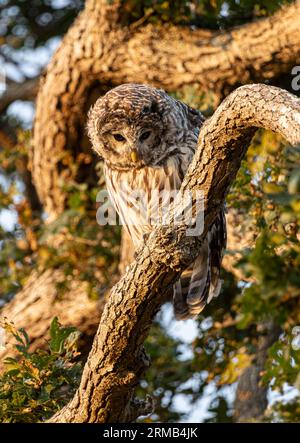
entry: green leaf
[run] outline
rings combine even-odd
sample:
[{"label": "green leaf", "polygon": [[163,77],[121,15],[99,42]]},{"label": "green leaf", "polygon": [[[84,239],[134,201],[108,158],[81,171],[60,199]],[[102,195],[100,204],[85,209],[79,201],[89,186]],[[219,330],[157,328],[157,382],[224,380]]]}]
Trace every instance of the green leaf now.
[{"label": "green leaf", "polygon": [[65,343],[69,336],[73,333],[77,331],[75,327],[63,327],[59,322],[57,317],[56,317],[52,320],[50,328],[50,338],[51,336],[50,344],[50,348],[51,352],[61,354],[65,349]]}]

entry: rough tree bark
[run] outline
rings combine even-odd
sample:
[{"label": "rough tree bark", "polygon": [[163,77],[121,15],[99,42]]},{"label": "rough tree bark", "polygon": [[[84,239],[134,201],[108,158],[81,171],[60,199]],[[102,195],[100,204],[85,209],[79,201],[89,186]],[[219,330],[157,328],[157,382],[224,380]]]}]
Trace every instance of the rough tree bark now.
[{"label": "rough tree bark", "polygon": [[[252,225],[250,220],[245,220],[245,214],[242,214],[237,208],[228,208],[228,212],[226,213],[227,231],[227,250],[231,252],[225,256],[222,261],[222,268],[231,273],[235,276],[237,280],[249,281],[254,281],[252,277],[246,277],[240,269],[235,266],[237,262],[241,259],[243,251],[247,248],[251,248],[255,245],[255,241],[259,232],[256,226]],[[134,259],[134,247],[131,238],[125,229],[123,228],[120,251],[119,272],[121,276],[125,271],[127,266],[131,264]]]},{"label": "rough tree bark", "polygon": [[198,237],[187,236],[185,224],[173,225],[171,216],[171,224],[166,226],[158,226],[150,235],[145,246],[139,250],[135,261],[130,265],[122,279],[115,285],[105,306],[93,345],[84,369],[80,386],[71,402],[55,415],[50,422],[119,422],[130,421],[151,410],[152,404],[150,400],[143,402],[134,398],[134,391],[140,377],[149,364],[143,348],[143,344],[155,314],[165,300],[171,285],[186,266],[190,264],[197,255],[201,241],[223,204],[226,194],[238,171],[241,161],[257,127],[261,127],[278,132],[293,144],[300,143],[300,99],[281,89],[262,85],[250,85],[241,87],[234,92],[221,104],[212,117],[203,126],[200,132],[197,151],[182,184],[181,191],[192,191],[201,190],[204,194],[204,226],[202,235]]}]

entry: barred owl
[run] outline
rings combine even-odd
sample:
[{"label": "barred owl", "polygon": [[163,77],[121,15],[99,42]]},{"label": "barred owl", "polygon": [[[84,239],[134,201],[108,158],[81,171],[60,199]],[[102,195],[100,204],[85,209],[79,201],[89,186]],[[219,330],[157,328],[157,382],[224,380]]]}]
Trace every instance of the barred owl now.
[{"label": "barred owl", "polygon": [[[122,222],[127,228],[136,248],[142,243],[153,228],[153,219],[145,216],[148,212],[154,213],[157,209],[157,200],[152,198],[153,190],[175,191],[179,190],[186,171],[196,149],[199,130],[204,120],[202,114],[168,95],[162,90],[139,84],[124,84],[113,89],[97,100],[89,112],[87,128],[93,149],[104,159],[104,170],[108,192]],[[222,254],[226,241],[226,229],[223,209],[211,227],[201,246],[197,260],[183,272],[178,281],[174,284],[173,297],[176,319],[184,319],[196,316],[212,298],[218,296],[220,289],[220,270]],[[144,212],[137,208],[136,199],[129,197],[138,190],[144,191]]]}]

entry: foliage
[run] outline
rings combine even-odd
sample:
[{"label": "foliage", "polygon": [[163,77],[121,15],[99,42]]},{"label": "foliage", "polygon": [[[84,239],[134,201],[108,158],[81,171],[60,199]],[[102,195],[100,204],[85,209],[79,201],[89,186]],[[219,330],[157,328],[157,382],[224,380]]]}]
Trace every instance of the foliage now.
[{"label": "foliage", "polygon": [[[293,330],[297,329],[296,334],[288,333],[272,346],[269,352],[270,356],[263,379],[266,382],[270,382],[272,389],[283,396],[283,400],[277,400],[266,412],[266,421],[279,422],[299,422],[300,418],[300,397],[299,393],[300,389],[300,366],[299,327]],[[288,401],[284,400],[284,387],[289,386],[294,387],[294,393],[293,398]]]},{"label": "foliage", "polygon": [[[29,146],[30,132],[19,129],[17,135],[17,140],[15,144],[4,144],[0,152],[1,177],[0,186],[0,214],[7,214],[7,218],[12,218],[12,222],[8,230],[0,226],[0,299],[8,300],[21,288],[30,272],[35,262],[33,254],[37,247],[36,237],[36,233],[39,223],[38,219],[32,210],[28,200],[24,195],[24,184],[22,180],[22,172],[26,168],[27,160],[27,150]],[[13,219],[14,214],[16,219]]]},{"label": "foliage", "polygon": [[90,189],[84,184],[68,183],[68,190],[69,199],[66,210],[53,222],[48,224],[40,230],[39,245],[37,252],[39,267],[43,269],[60,267],[64,272],[67,278],[58,288],[61,294],[68,289],[68,282],[75,278],[86,282],[89,296],[95,299],[102,295],[111,282],[112,276],[117,274],[118,257],[120,240],[120,226],[99,226],[96,217],[96,199],[97,191],[102,189],[99,183],[99,189],[94,188]]},{"label": "foliage", "polygon": [[5,371],[0,378],[0,422],[9,423],[19,422],[32,423],[46,420],[71,399],[79,382],[81,373],[81,364],[75,361],[78,356],[76,343],[80,333],[74,327],[63,327],[55,317],[50,325],[50,339],[47,343],[47,349],[40,349],[31,353],[29,349],[30,344],[29,337],[24,329],[17,330],[12,324],[7,323],[3,325],[6,331],[14,337],[16,341],[15,347],[17,354],[15,358],[9,357],[5,359]]},{"label": "foliage", "polygon": [[[145,347],[147,354],[151,357],[152,364],[148,370],[144,379],[140,381],[140,386],[137,391],[137,395],[143,398],[148,394],[154,398],[156,405],[154,414],[142,421],[151,422],[161,421],[164,422],[176,422],[181,418],[181,414],[174,406],[174,402],[176,395],[191,395],[193,391],[193,387],[188,385],[193,371],[191,359],[185,357],[184,344],[179,340],[175,340],[162,326],[159,319],[153,323],[150,333],[145,343]],[[186,387],[183,386],[187,383]]]},{"label": "foliage", "polygon": [[[1,3],[0,18],[2,26],[0,35],[3,54],[11,58],[7,51],[10,48],[18,50],[24,47],[33,48],[43,45],[50,39],[64,34],[80,10],[83,6],[83,1],[79,0],[73,0],[62,2],[57,2],[53,0],[35,0],[28,2],[24,0],[6,0]],[[17,60],[13,57],[11,61],[17,64]]]}]

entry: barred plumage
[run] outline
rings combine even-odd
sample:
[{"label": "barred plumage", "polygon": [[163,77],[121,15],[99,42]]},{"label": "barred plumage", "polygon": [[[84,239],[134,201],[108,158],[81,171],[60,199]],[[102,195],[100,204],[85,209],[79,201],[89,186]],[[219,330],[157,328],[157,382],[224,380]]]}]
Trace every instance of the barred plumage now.
[{"label": "barred plumage", "polygon": [[[156,223],[160,221],[160,208],[167,209],[169,205],[168,195],[175,195],[179,189],[196,147],[199,130],[204,120],[202,114],[168,95],[163,91],[145,85],[133,84],[125,84],[111,90],[96,102],[88,114],[88,132],[94,150],[104,159],[106,183],[112,201],[123,223],[127,228],[137,248]],[[220,288],[220,271],[222,254],[226,243],[226,228],[223,210],[212,226],[203,242],[197,258],[193,264],[182,273],[181,277],[174,286],[174,305],[176,317],[182,319],[196,316],[213,297],[218,295]],[[155,191],[166,191],[159,206]],[[139,193],[143,193],[143,202],[137,198]]]}]

